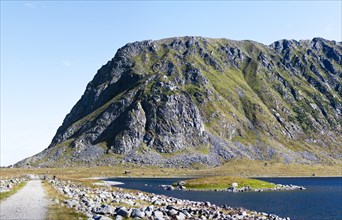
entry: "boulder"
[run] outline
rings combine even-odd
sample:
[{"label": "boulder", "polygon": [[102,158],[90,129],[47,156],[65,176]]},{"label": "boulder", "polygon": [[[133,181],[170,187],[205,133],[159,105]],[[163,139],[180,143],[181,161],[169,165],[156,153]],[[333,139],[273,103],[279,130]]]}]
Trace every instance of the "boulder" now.
[{"label": "boulder", "polygon": [[181,212],[180,212],[175,216],[176,220],[185,220],[187,216],[183,213]]},{"label": "boulder", "polygon": [[157,199],[152,202],[153,205],[158,205],[156,206],[161,205],[162,205],[162,201],[159,199]]},{"label": "boulder", "polygon": [[115,218],[115,220],[123,220],[123,217],[121,215],[117,215]]},{"label": "boulder", "polygon": [[134,208],[133,210],[132,208],[131,217],[134,218],[144,218],[145,217],[145,213],[140,210],[141,209]]},{"label": "boulder", "polygon": [[65,194],[69,194],[70,192],[70,190],[68,186],[64,187],[63,191]]},{"label": "boulder", "polygon": [[238,183],[234,182],[231,184],[233,188],[237,188],[238,187]]},{"label": "boulder", "polygon": [[157,219],[161,219],[159,220],[164,219],[164,214],[160,211],[154,211],[152,214],[153,217]]},{"label": "boulder", "polygon": [[145,215],[148,219],[149,218],[152,216],[153,209],[154,211],[153,206],[149,206],[145,208],[144,213],[145,211]]},{"label": "boulder", "polygon": [[126,209],[126,207],[120,207],[116,212],[116,214],[126,218],[130,217],[131,211]]},{"label": "boulder", "polygon": [[185,209],[181,211],[183,212],[182,213],[188,218],[192,217],[191,216],[191,214]]},{"label": "boulder", "polygon": [[112,214],[116,211],[115,210],[113,206],[104,204],[103,206],[102,204],[103,213],[106,214]]},{"label": "boulder", "polygon": [[174,216],[178,214],[178,213],[179,212],[174,209],[170,209],[168,212],[169,217],[170,216]]},{"label": "boulder", "polygon": [[65,200],[64,203],[65,203],[67,207],[71,208],[74,207],[79,206],[79,202],[75,200]]},{"label": "boulder", "polygon": [[109,217],[105,216],[101,215],[97,220],[113,220]]}]

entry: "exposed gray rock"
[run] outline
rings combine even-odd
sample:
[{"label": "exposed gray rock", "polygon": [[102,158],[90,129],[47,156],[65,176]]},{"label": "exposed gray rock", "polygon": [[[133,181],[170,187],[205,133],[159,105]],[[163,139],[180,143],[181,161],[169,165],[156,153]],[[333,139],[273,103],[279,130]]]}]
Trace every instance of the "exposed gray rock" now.
[{"label": "exposed gray rock", "polygon": [[[85,165],[90,166],[126,163],[144,164],[166,167],[190,167],[200,164],[207,166],[216,166],[234,158],[241,158],[255,160],[275,160],[311,164],[331,162],[342,159],[342,140],[340,135],[342,131],[342,44],[338,42],[317,38],[308,41],[280,40],[268,46],[252,41],[234,41],[223,39],[208,39],[200,37],[184,37],[131,43],[119,49],[113,59],[99,69],[93,80],[87,86],[84,94],[65,118],[48,148],[36,155],[19,162],[15,166],[37,166],[44,167]],[[58,161],[65,161],[61,165]]]},{"label": "exposed gray rock", "polygon": [[174,217],[178,220],[185,220],[187,216],[183,213],[181,212],[180,212]]},{"label": "exposed gray rock", "polygon": [[114,214],[115,209],[113,209],[115,208],[109,205],[104,204],[104,205],[101,206],[101,213],[98,214]]},{"label": "exposed gray rock", "polygon": [[134,218],[144,218],[145,217],[145,213],[140,210],[141,209],[134,208],[136,209],[132,209],[131,217]]},{"label": "exposed gray rock", "polygon": [[101,215],[97,218],[95,219],[97,220],[112,220],[112,218],[105,216]]},{"label": "exposed gray rock", "polygon": [[79,202],[75,200],[65,200],[64,202],[66,205],[67,206],[70,208],[75,207],[79,205]]},{"label": "exposed gray rock", "polygon": [[116,214],[126,218],[130,216],[131,212],[132,211],[128,210],[124,207],[119,207],[117,211],[116,210]]},{"label": "exposed gray rock", "polygon": [[164,214],[160,211],[154,211],[152,214],[152,216],[156,219],[161,219],[159,220],[164,219]]}]

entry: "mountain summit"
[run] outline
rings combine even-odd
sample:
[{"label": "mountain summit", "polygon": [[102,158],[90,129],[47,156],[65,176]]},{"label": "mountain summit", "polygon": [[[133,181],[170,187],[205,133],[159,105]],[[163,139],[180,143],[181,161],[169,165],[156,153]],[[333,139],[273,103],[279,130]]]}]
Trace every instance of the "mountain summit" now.
[{"label": "mountain summit", "polygon": [[300,41],[290,40],[281,40],[267,46],[253,41],[238,41],[197,37],[181,37],[160,40],[130,43],[119,49],[113,59],[99,69],[93,80],[88,84],[83,95],[65,118],[48,148],[38,154],[17,163],[16,166],[38,166],[43,167],[97,165],[113,165],[126,162],[167,167],[189,167],[199,164],[216,166],[234,158],[242,158],[252,160],[278,161],[286,163],[333,163],[342,160],[342,139],[341,134],[342,116],[342,43],[318,38]]}]

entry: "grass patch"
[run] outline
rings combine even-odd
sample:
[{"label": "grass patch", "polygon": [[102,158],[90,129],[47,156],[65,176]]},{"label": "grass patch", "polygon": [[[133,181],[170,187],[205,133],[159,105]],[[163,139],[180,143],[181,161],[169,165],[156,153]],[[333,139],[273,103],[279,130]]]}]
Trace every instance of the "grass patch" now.
[{"label": "grass patch", "polygon": [[273,183],[269,183],[264,181],[254,179],[238,177],[224,176],[212,176],[210,177],[206,177],[188,180],[183,181],[186,183],[183,185],[189,189],[204,190],[215,190],[215,189],[219,190],[226,189],[232,186],[232,183],[238,183],[238,188],[250,186],[249,187],[256,189],[260,189],[273,188],[277,186]]},{"label": "grass patch", "polygon": [[[66,219],[75,220],[84,219],[88,219],[88,217],[82,213],[78,213],[75,209],[66,207],[61,205],[54,202],[51,202],[48,207],[48,210],[47,219],[52,220],[62,220]],[[56,189],[51,185],[45,181],[43,181],[43,186],[48,195],[49,198],[54,200],[57,199],[61,202],[66,199],[68,199],[66,197],[58,193]]]},{"label": "grass patch", "polygon": [[6,192],[0,193],[0,201],[5,199],[16,193],[25,186],[27,182],[25,181],[23,182],[22,182],[18,184],[13,186],[13,187],[10,191]]},{"label": "grass patch", "polygon": [[65,180],[78,181],[84,184],[94,182],[94,180],[86,180],[81,178],[105,176],[110,177],[128,177],[123,173],[126,171],[130,171],[129,177],[179,177],[214,176],[232,176],[255,177],[304,176],[312,176],[313,173],[316,176],[342,176],[341,163],[340,161],[335,161],[335,164],[327,165],[313,165],[293,163],[288,164],[272,161],[264,161],[237,159],[233,159],[223,165],[211,168],[192,169],[188,168],[183,169],[169,168],[162,168],[155,166],[144,166],[132,164],[119,165],[115,166],[81,167],[51,168],[1,168],[1,178],[7,177],[5,179],[31,174],[52,176],[54,175],[59,178]]}]

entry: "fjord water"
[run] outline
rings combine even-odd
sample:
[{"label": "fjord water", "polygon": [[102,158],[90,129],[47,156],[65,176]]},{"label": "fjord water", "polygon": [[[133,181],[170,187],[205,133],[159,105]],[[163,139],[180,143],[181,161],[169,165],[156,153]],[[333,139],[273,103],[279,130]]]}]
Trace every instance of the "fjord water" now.
[{"label": "fjord water", "polygon": [[284,217],[289,217],[293,219],[307,220],[342,219],[342,177],[326,177],[322,178],[316,177],[308,178],[259,178],[263,180],[279,184],[290,184],[303,186],[307,189],[303,191],[288,191],[266,192],[233,193],[227,192],[206,192],[184,191],[164,191],[159,185],[165,184],[170,184],[183,179],[177,178],[117,178],[109,180],[123,182],[125,184],[118,187],[133,189],[137,189],[143,191],[196,201],[208,201],[217,205],[222,205],[226,204],[232,207],[243,207],[252,210],[275,214]]}]

